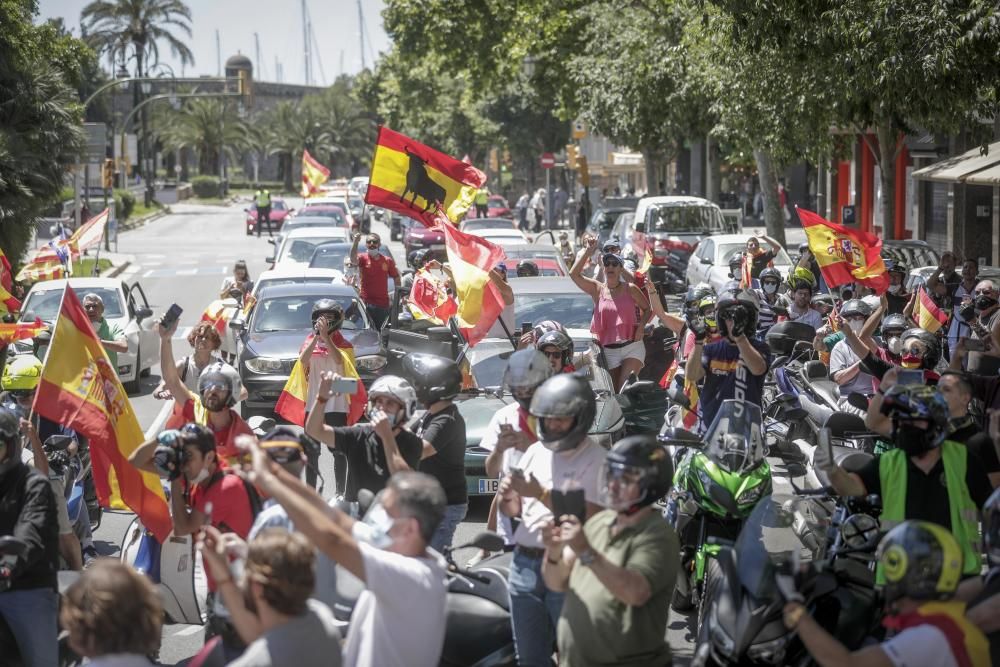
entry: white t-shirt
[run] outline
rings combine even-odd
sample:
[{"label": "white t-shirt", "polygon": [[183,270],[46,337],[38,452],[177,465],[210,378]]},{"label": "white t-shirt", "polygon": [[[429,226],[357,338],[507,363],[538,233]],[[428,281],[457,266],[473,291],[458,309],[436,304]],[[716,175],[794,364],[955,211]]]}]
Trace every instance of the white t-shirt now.
[{"label": "white t-shirt", "polygon": [[[309,360],[306,411],[312,410],[320,385],[322,374],[327,371],[339,374],[344,374],[340,353],[336,350],[326,351],[326,345],[321,341],[317,341],[312,355]],[[349,404],[346,396],[334,394],[326,403],[325,413],[336,412],[348,412]]]},{"label": "white t-shirt", "polygon": [[940,629],[931,625],[921,625],[904,630],[880,646],[894,667],[957,667],[957,663],[946,637]]},{"label": "white t-shirt", "polygon": [[[587,436],[577,448],[564,452],[554,453],[539,442],[532,444],[521,458],[519,463],[527,478],[529,473],[539,481],[544,489],[561,489],[568,482],[578,485],[584,490],[585,500],[599,505],[598,479],[607,451]],[[551,510],[537,498],[522,498],[521,524],[516,529],[514,542],[518,545],[530,548],[542,548],[543,544],[540,533],[543,524],[553,518]]]},{"label": "white t-shirt", "polygon": [[[495,449],[498,439],[501,425],[506,424],[511,425],[514,431],[520,432],[519,404],[515,402],[505,406],[493,414],[480,442],[480,447],[491,452]],[[500,475],[501,479],[510,472],[511,468],[519,466],[521,459],[526,452],[522,452],[516,449],[508,449],[503,456]],[[514,529],[511,518],[498,511],[497,522],[497,533],[504,538],[506,544],[513,544]]]},{"label": "white t-shirt", "polygon": [[434,667],[439,663],[443,647],[446,619],[446,563],[433,551],[431,557],[409,557],[378,549],[362,541],[359,545],[362,555],[366,587],[354,610],[344,650],[344,664],[350,667]]},{"label": "white t-shirt", "polygon": [[328,607],[314,600],[308,600],[305,613],[292,618],[285,623],[269,630],[249,645],[241,656],[229,664],[233,667],[281,667],[288,664],[297,667],[341,667],[340,636],[333,614]]},{"label": "white t-shirt", "polygon": [[[846,340],[846,339],[836,342],[831,352],[829,367],[831,378],[834,374],[851,366],[860,360]],[[851,393],[859,393],[867,395],[871,395],[873,391],[873,379],[871,375],[860,369],[856,376],[850,381],[840,386],[840,397],[846,397]]]},{"label": "white t-shirt", "polygon": [[803,313],[799,314],[793,303],[788,307],[789,315],[789,320],[804,323],[809,325],[816,329],[820,328],[824,322],[823,316],[817,311],[810,308]]}]

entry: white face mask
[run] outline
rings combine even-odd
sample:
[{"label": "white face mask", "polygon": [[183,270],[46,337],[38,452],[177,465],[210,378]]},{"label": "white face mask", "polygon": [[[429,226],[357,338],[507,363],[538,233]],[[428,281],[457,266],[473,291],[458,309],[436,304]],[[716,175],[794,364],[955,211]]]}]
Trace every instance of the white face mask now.
[{"label": "white face mask", "polygon": [[[398,413],[385,413],[391,426],[394,428],[396,427],[399,420],[399,416]],[[373,421],[375,413],[378,411],[378,407],[370,406],[367,412],[367,415],[370,421]]]},{"label": "white face mask", "polygon": [[377,248],[368,248],[367,251],[368,255],[372,257],[377,256],[379,252]]},{"label": "white face mask", "polygon": [[207,465],[205,465],[194,479],[188,480],[193,484],[201,484],[209,478],[210,476]]},{"label": "white face mask", "polygon": [[897,294],[901,291],[902,287],[902,285],[891,285],[888,287],[888,291],[893,294]]},{"label": "white face mask", "polygon": [[899,355],[901,351],[902,346],[902,342],[899,336],[894,336],[888,340],[887,346],[889,351],[895,355]]},{"label": "white face mask", "polygon": [[849,321],[848,325],[855,334],[859,334],[864,326],[865,322],[863,321]]},{"label": "white face mask", "polygon": [[393,544],[393,539],[389,534],[395,520],[387,514],[384,508],[380,503],[376,503],[369,511],[363,520],[354,524],[352,531],[353,536],[358,540],[366,542],[379,549],[386,549]]},{"label": "white face mask", "polygon": [[771,283],[763,283],[762,288],[765,293],[770,295],[777,293],[778,285]]}]

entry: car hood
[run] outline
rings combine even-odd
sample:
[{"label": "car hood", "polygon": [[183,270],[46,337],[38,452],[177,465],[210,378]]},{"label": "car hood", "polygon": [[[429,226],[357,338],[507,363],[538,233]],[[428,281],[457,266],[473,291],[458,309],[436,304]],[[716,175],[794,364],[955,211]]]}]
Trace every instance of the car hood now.
[{"label": "car hood", "polygon": [[[259,333],[251,334],[247,344],[248,350],[254,356],[284,359],[292,359],[297,357],[304,341],[309,332],[302,330]],[[377,354],[380,350],[380,341],[377,333],[369,329],[363,330],[347,330],[343,332],[345,338],[354,345],[356,357]]]},{"label": "car hood", "polygon": [[425,241],[444,243],[444,233],[421,226],[414,226],[407,230],[406,236],[421,239]]}]

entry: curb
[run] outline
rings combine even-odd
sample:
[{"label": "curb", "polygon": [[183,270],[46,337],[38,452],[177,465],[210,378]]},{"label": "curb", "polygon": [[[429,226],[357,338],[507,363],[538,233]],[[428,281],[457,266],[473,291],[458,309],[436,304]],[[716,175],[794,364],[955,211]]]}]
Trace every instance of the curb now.
[{"label": "curb", "polygon": [[118,276],[126,270],[133,262],[133,256],[128,256],[122,263],[109,268],[100,274],[100,277],[105,278],[113,278]]},{"label": "curb", "polygon": [[119,227],[119,232],[128,231],[139,227],[147,223],[169,214],[170,210],[168,206],[166,206],[156,212],[143,217],[128,221]]}]

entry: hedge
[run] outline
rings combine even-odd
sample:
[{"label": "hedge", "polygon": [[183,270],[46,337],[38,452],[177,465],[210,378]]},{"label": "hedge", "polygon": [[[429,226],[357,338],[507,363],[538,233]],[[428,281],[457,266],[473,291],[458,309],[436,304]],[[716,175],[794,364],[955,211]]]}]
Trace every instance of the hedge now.
[{"label": "hedge", "polygon": [[219,178],[212,176],[196,176],[191,179],[191,185],[195,196],[202,198],[213,198],[219,196],[220,188],[220,183]]}]

